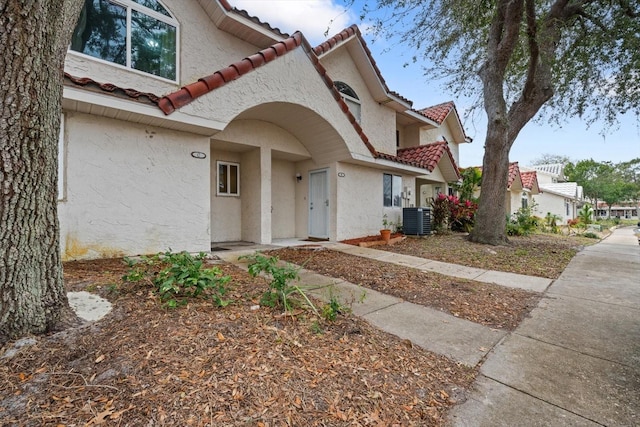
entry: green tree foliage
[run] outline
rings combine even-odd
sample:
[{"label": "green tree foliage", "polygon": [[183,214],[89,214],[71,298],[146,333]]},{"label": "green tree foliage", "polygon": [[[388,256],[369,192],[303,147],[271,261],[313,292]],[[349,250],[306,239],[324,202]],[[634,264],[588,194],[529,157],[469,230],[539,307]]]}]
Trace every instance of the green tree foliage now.
[{"label": "green tree foliage", "polygon": [[532,165],[559,164],[566,164],[572,161],[568,156],[545,153],[542,154],[531,162]]},{"label": "green tree foliage", "polygon": [[443,78],[448,89],[478,99],[487,116],[482,191],[476,225],[471,236],[474,241],[496,244],[505,241],[505,193],[508,177],[509,152],[520,131],[546,105],[548,114],[557,120],[568,115],[583,116],[589,121],[602,120],[614,123],[619,114],[629,112],[640,114],[640,5],[638,0],[589,1],[567,0],[504,0],[486,1],[464,0],[371,0],[364,8],[364,16],[375,10],[384,11],[381,18],[375,19],[374,28],[416,49],[416,58],[431,64],[426,74],[432,78]]},{"label": "green tree foliage", "polygon": [[591,159],[578,161],[576,164],[570,163],[565,167],[565,173],[569,181],[574,181],[583,187],[584,195],[588,198],[597,206],[598,201],[604,201],[609,207],[620,202],[626,201],[637,200],[640,194],[640,159],[614,164],[610,162],[600,162]]},{"label": "green tree foliage", "polygon": [[461,170],[462,182],[460,183],[452,183],[449,185],[459,193],[459,198],[462,200],[469,200],[477,203],[477,198],[473,196],[480,187],[482,176],[480,168],[470,167]]}]

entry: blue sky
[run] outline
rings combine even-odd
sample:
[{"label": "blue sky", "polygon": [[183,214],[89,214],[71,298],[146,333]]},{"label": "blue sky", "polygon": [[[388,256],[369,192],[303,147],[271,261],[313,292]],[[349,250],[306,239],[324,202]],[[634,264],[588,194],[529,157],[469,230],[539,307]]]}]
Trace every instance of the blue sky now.
[{"label": "blue sky", "polygon": [[[472,144],[462,144],[460,152],[460,167],[482,165],[483,146],[486,129],[486,120],[482,111],[471,117],[464,117],[470,101],[454,94],[445,92],[439,82],[431,81],[424,74],[421,64],[411,62],[413,51],[407,46],[391,46],[383,39],[373,40],[367,33],[367,22],[359,21],[359,9],[345,10],[340,1],[328,0],[229,0],[231,4],[290,34],[297,30],[301,31],[314,47],[353,23],[357,24],[364,35],[368,46],[389,88],[414,102],[414,107],[418,109],[451,100],[455,102],[464,124],[467,135],[474,139]],[[615,163],[640,158],[640,125],[636,116],[620,116],[620,128],[602,135],[603,124],[595,123],[590,128],[580,119],[570,119],[561,127],[532,122],[528,123],[522,131],[511,150],[510,159],[526,166],[543,154],[554,154],[567,156],[575,161],[592,158],[597,161],[611,161]],[[324,35],[328,28],[328,36]]]}]

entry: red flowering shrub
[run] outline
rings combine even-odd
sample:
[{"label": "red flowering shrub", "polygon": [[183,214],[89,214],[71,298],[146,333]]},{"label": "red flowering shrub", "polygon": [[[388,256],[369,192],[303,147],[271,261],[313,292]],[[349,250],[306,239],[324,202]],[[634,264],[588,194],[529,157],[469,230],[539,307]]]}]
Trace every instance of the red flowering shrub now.
[{"label": "red flowering shrub", "polygon": [[455,231],[469,231],[473,228],[475,212],[477,211],[478,206],[475,202],[468,200],[461,201],[455,195],[447,195],[440,193],[432,203],[432,214],[433,228],[437,231],[442,231],[448,229]]}]

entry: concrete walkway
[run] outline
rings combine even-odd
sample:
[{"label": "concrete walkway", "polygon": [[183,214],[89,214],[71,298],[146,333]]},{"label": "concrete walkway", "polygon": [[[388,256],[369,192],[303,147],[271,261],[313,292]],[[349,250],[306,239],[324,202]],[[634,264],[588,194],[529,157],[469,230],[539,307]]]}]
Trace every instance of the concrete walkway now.
[{"label": "concrete walkway", "polygon": [[470,397],[465,403],[453,409],[450,420],[453,426],[640,426],[640,248],[631,228],[616,229],[611,236],[596,245],[588,247],[575,256],[563,273],[548,290],[542,302],[518,328],[490,352],[480,369],[480,374]]},{"label": "concrete walkway", "polygon": [[[506,331],[494,329],[448,314],[436,309],[416,304],[341,280],[324,276],[302,268],[300,284],[310,294],[327,302],[332,296],[337,296],[342,302],[351,306],[353,313],[381,329],[429,350],[470,366],[476,366],[500,340],[505,337]],[[542,292],[552,283],[550,279],[486,270],[445,263],[407,255],[402,255],[380,250],[330,242],[312,244],[351,254],[426,271],[436,272],[451,276]],[[238,261],[238,257],[253,253],[259,249],[273,248],[274,246],[246,246],[239,245],[230,251],[216,252],[217,257],[246,269],[248,262]],[[275,246],[293,246],[310,243],[292,240],[276,242]]]}]

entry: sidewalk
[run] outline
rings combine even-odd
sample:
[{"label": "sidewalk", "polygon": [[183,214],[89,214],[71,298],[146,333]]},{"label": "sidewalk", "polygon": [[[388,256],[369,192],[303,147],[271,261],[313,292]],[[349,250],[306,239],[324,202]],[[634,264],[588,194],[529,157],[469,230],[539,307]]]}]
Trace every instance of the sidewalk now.
[{"label": "sidewalk", "polygon": [[[324,276],[302,268],[300,284],[310,294],[327,302],[332,295],[338,296],[340,300],[351,305],[353,313],[381,329],[435,353],[441,354],[466,365],[475,366],[486,357],[489,351],[505,337],[506,331],[494,329],[450,315],[439,310],[405,301],[399,298],[383,294],[371,289],[366,289],[345,281]],[[412,256],[396,254],[386,251],[331,242],[323,242],[316,245],[355,255],[451,276],[542,292],[551,284],[552,280],[543,278],[480,269],[445,263]],[[228,252],[216,252],[217,257],[247,269],[247,262],[238,261],[238,257],[254,253],[256,249],[266,249],[266,247],[240,247]],[[290,241],[279,245],[299,245],[306,242]]]},{"label": "sidewalk", "polygon": [[605,240],[578,253],[560,276],[547,291],[547,296],[515,332],[509,335],[491,351],[482,366],[473,391],[467,401],[453,410],[449,421],[456,426],[640,426],[640,248],[632,229],[617,229]]}]

